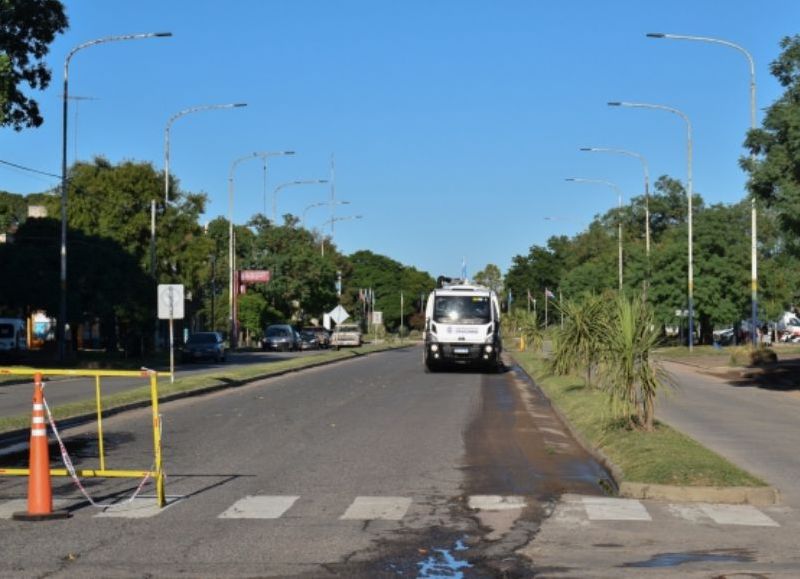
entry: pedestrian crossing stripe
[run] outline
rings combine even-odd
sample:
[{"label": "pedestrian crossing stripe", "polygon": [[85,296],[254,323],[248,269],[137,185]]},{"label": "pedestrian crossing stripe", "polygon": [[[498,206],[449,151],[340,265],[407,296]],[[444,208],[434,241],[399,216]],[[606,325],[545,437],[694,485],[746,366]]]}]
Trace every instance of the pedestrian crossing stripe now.
[{"label": "pedestrian crossing stripe", "polygon": [[[617,521],[646,523],[667,516],[680,519],[692,524],[714,524],[724,526],[779,527],[779,523],[764,512],[753,506],[701,503],[672,504],[649,502],[647,506],[639,500],[607,497],[564,495],[556,505],[552,518],[552,523],[573,527],[580,527]],[[360,496],[355,498],[338,519],[342,521],[360,521],[375,520],[398,521],[404,519],[414,502],[414,498],[395,496]],[[255,519],[272,520],[282,518],[303,498],[299,495],[250,495],[238,500],[216,517],[222,519]],[[150,518],[162,513],[167,509],[158,507],[155,496],[140,496],[131,501],[121,500],[98,511],[92,509],[87,511],[85,501],[56,498],[53,502],[54,509],[74,510],[76,517],[86,511],[96,518]],[[521,510],[526,507],[528,497],[512,495],[473,495],[466,498],[469,509],[485,512]],[[27,511],[27,500],[23,498],[0,501],[0,520],[12,518],[13,513]],[[181,502],[182,496],[167,496],[167,507]],[[792,509],[781,511],[771,510],[769,514],[792,517]],[[297,518],[307,518],[305,513]]]},{"label": "pedestrian crossing stripe", "polygon": [[242,518],[253,519],[278,519],[289,510],[300,497],[298,496],[248,496],[235,503],[218,517],[221,518],[227,518],[238,519]]}]

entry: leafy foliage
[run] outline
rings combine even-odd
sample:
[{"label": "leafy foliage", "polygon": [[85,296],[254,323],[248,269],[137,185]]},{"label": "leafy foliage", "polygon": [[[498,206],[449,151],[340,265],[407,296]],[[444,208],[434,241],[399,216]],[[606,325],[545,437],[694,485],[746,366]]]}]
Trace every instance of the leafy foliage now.
[{"label": "leafy foliage", "polygon": [[56,35],[67,29],[68,21],[62,3],[57,0],[3,0],[0,4],[0,71],[0,126],[10,126],[20,132],[23,128],[38,127],[43,123],[37,102],[23,94],[22,85],[26,84],[33,89],[46,89],[51,79],[51,72],[43,61]]}]

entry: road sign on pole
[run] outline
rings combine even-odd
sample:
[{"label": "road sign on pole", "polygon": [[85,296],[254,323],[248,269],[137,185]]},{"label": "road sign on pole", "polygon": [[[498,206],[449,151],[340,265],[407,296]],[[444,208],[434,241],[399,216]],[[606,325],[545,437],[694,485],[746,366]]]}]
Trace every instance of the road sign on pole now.
[{"label": "road sign on pole", "polygon": [[158,315],[159,319],[169,319],[169,330],[170,372],[170,377],[171,383],[174,383],[174,328],[173,319],[184,319],[184,286],[181,284],[159,284],[157,293],[158,309]]},{"label": "road sign on pole", "polygon": [[349,314],[340,304],[329,313],[331,319],[338,325],[346,320],[351,316]]}]

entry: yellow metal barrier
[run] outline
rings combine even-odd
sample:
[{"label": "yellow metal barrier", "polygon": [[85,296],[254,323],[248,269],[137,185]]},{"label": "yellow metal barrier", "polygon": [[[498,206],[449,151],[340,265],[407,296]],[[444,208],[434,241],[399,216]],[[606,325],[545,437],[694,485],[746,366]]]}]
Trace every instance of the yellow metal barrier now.
[{"label": "yellow metal barrier", "polygon": [[[59,376],[82,377],[95,377],[95,394],[97,410],[98,442],[100,469],[76,469],[76,475],[83,477],[122,478],[142,478],[146,476],[152,477],[156,484],[156,493],[158,505],[162,507],[166,505],[164,485],[164,475],[162,467],[161,426],[158,408],[158,375],[165,376],[170,374],[148,370],[134,371],[104,370],[74,370],[68,369],[52,370],[0,368],[0,374],[26,376],[33,376],[38,373],[45,377]],[[110,470],[106,468],[102,421],[101,377],[138,377],[149,379],[151,395],[154,455],[154,470]],[[29,469],[15,468],[0,468],[0,476],[29,476]],[[50,469],[51,476],[69,476],[67,469]]]}]

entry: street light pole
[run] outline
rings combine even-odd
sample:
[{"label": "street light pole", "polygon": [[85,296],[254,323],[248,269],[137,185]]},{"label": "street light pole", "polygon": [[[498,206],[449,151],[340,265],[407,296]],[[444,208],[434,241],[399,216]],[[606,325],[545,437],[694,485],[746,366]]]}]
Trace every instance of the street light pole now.
[{"label": "street light pole", "polygon": [[[328,200],[324,202],[319,202],[311,204],[305,207],[302,216],[300,224],[302,228],[305,223],[307,213],[310,209],[327,205],[331,204]],[[348,201],[335,201],[334,203],[337,205],[348,205],[351,203]]]},{"label": "street light pole", "polygon": [[[748,62],[750,79],[749,88],[750,112],[750,122],[751,130],[756,130],[756,89],[755,66],[753,57],[745,48],[733,42],[718,38],[688,35],[683,35],[659,33],[649,33],[645,35],[650,38],[696,41],[721,45],[735,49],[745,56]],[[757,346],[758,306],[758,274],[757,241],[757,212],[755,196],[751,194],[751,327],[751,339],[753,346]],[[751,152],[751,160],[756,156]]]},{"label": "street light pole", "polygon": [[170,185],[169,181],[170,173],[170,133],[172,124],[178,119],[189,114],[209,110],[236,108],[246,107],[248,103],[231,103],[227,104],[218,104],[194,106],[183,110],[175,114],[168,119],[165,129],[164,162],[165,182],[164,188],[165,194],[165,203],[169,202]]},{"label": "street light pole", "polygon": [[[354,216],[334,217],[324,222],[321,226],[321,228],[330,223],[343,221],[355,219],[361,219],[364,217],[361,215],[356,215]],[[321,242],[321,256],[324,257],[324,250],[325,240],[323,235]]]},{"label": "street light pole", "polygon": [[234,197],[234,175],[236,167],[242,162],[251,159],[260,158],[265,160],[271,156],[278,156],[295,155],[294,151],[284,151],[282,152],[255,152],[245,156],[238,158],[233,161],[230,169],[228,182],[229,186],[229,205],[228,210],[229,232],[229,320],[230,342],[231,347],[236,347],[238,343],[238,333],[236,311],[236,294],[239,292],[234,283],[235,262],[234,255],[233,201]]},{"label": "street light pole", "polygon": [[687,128],[687,176],[688,228],[688,287],[689,351],[693,351],[694,327],[693,282],[693,224],[692,209],[693,205],[692,152],[692,127],[689,117],[681,111],[675,108],[659,104],[613,101],[608,103],[609,106],[663,110],[679,116],[685,121]]},{"label": "street light pole", "polygon": [[644,156],[636,152],[622,149],[599,147],[582,147],[579,151],[590,152],[603,152],[615,154],[619,154],[638,159],[642,165],[644,177],[645,211],[646,254],[649,261],[650,251],[650,228],[649,205],[649,169],[648,164]]},{"label": "street light pole", "polygon": [[618,198],[618,277],[619,291],[621,292],[623,288],[623,260],[622,237],[622,190],[613,182],[605,180],[596,179],[574,178],[565,178],[566,181],[580,183],[584,183],[601,184],[609,187],[616,191]]},{"label": "street light pole", "polygon": [[328,179],[308,179],[304,180],[294,180],[280,184],[273,190],[272,197],[272,207],[273,223],[277,224],[277,196],[280,191],[286,187],[295,186],[317,184],[324,184],[328,183]]},{"label": "street light pole", "polygon": [[651,273],[650,250],[650,226],[649,203],[649,169],[648,164],[644,156],[636,152],[623,149],[600,147],[582,147],[579,151],[590,152],[600,152],[618,154],[638,159],[642,166],[644,175],[645,213],[645,230],[646,252],[646,278],[643,284],[643,293],[646,300],[648,289]]},{"label": "street light pole", "polygon": [[65,58],[64,69],[64,78],[62,98],[62,164],[61,187],[61,236],[60,259],[60,301],[59,314],[57,322],[58,346],[58,360],[63,360],[65,356],[65,345],[66,335],[65,331],[67,314],[67,143],[68,121],[68,106],[69,94],[68,89],[69,67],[72,57],[81,50],[96,45],[110,42],[172,36],[171,32],[159,32],[157,33],[147,33],[109,36],[85,42],[71,49]]}]

